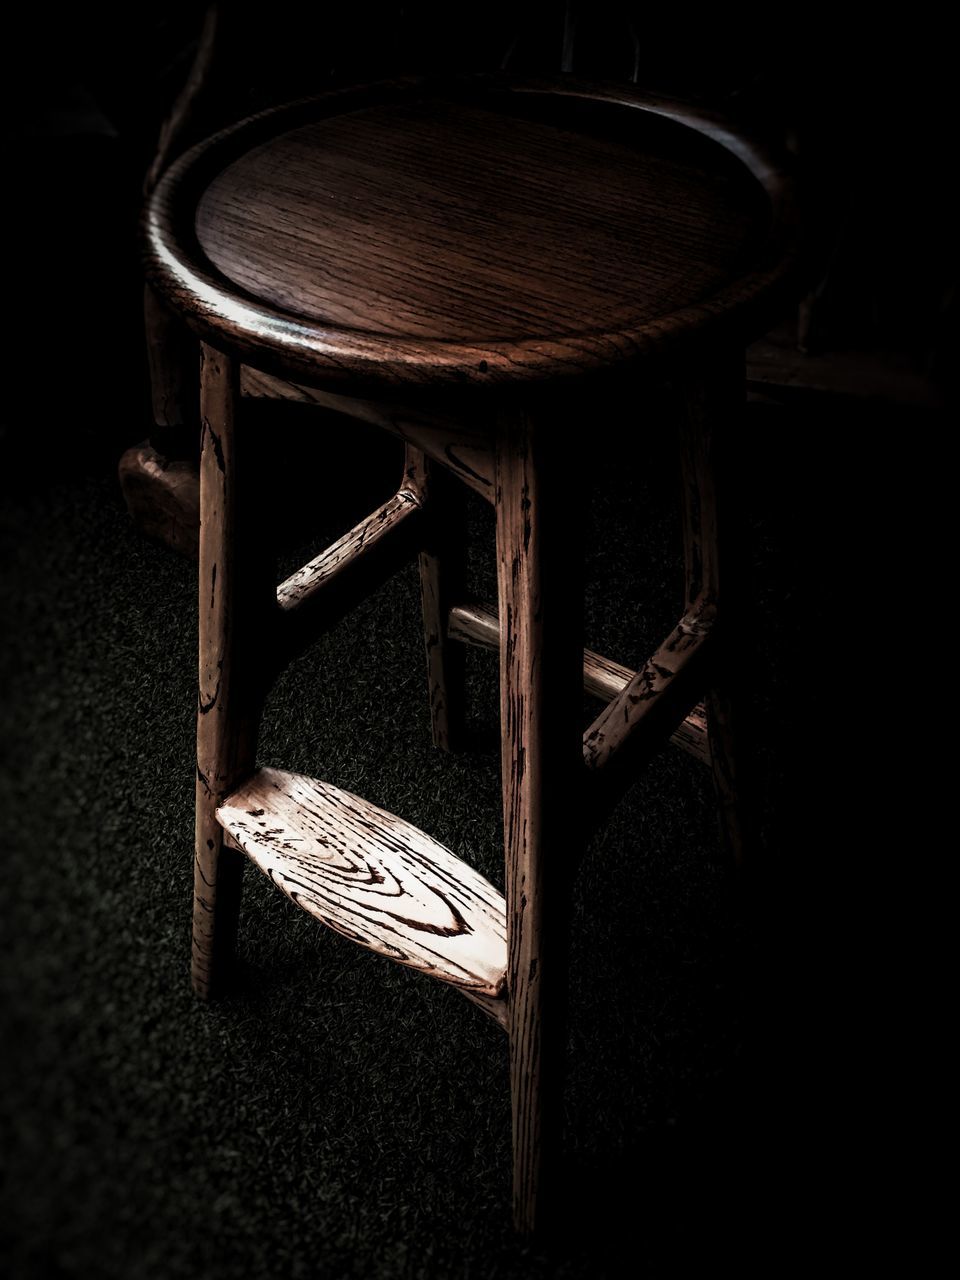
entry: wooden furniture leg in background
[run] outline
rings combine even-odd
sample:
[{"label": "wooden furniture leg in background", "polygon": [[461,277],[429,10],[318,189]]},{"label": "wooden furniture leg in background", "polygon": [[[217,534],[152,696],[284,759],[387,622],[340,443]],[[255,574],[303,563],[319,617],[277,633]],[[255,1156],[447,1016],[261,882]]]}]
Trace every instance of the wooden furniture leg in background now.
[{"label": "wooden furniture leg in background", "polygon": [[198,387],[196,373],[199,344],[196,338],[177,316],[158,297],[147,284],[144,289],[144,321],[151,390],[151,405],[155,426],[160,430],[182,430],[196,423],[198,408]]},{"label": "wooden furniture leg in background", "polygon": [[456,750],[463,745],[465,713],[465,655],[462,645],[450,639],[448,632],[451,608],[463,598],[466,572],[466,530],[462,488],[445,469],[433,462],[420,451],[407,445],[407,459],[415,458],[428,513],[427,542],[419,558],[420,581],[433,745],[447,751]]},{"label": "wooden furniture leg in background", "polygon": [[239,371],[236,361],[204,345],[201,366],[200,557],[199,570],[199,671],[197,748],[195,878],[192,965],[193,988],[204,998],[217,994],[228,978],[234,949],[240,894],[242,854],[226,846],[215,809],[254,769],[257,732],[269,662],[261,644],[271,604],[276,607],[276,588],[253,529],[241,523],[243,464],[237,462],[236,413],[239,400]]},{"label": "wooden furniture leg in background", "polygon": [[553,1204],[561,1137],[570,870],[582,837],[582,735],[579,721],[583,684],[582,587],[576,531],[582,494],[563,474],[569,466],[569,438],[562,444],[558,426],[520,413],[504,415],[498,425],[496,479],[503,801],[506,878],[508,1020],[513,1128],[515,1226],[523,1233],[543,1227]]},{"label": "wooden furniture leg in background", "polygon": [[[199,343],[180,317],[172,313],[147,284],[144,290],[144,333],[149,371],[154,432],[146,439],[124,451],[118,466],[118,478],[130,516],[145,534],[192,558],[197,552],[199,493],[196,450],[198,406],[196,373]],[[210,100],[210,84],[222,23],[221,6],[212,2],[207,8],[192,67],[162,127],[155,154],[144,181],[144,196],[149,196],[165,170],[202,125],[204,99]]]},{"label": "wooden furniture leg in background", "polygon": [[196,375],[199,344],[187,327],[159,300],[149,286],[144,287],[144,325],[150,375],[154,429],[150,437],[126,450],[118,463],[118,478],[130,516],[143,532],[191,558],[196,555],[199,517],[199,492],[196,449],[198,409]]},{"label": "wooden furniture leg in background", "polygon": [[722,831],[730,854],[737,865],[746,863],[755,834],[749,795],[745,793],[743,743],[738,739],[741,732],[748,638],[743,621],[742,567],[735,533],[729,457],[732,435],[739,429],[745,405],[745,376],[742,350],[724,346],[716,350],[700,351],[685,364],[681,392],[680,443],[683,496],[682,512],[685,559],[685,610],[700,596],[716,603],[718,610],[717,645],[706,703],[711,763]]}]

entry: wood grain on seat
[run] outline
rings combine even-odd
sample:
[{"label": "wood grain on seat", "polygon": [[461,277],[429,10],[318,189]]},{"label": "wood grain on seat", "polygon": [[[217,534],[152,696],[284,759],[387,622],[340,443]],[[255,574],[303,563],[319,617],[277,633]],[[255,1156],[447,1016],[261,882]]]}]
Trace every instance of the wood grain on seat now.
[{"label": "wood grain on seat", "polygon": [[[765,209],[719,147],[709,171],[664,152],[663,138],[642,150],[628,141],[611,141],[545,121],[516,118],[475,105],[439,100],[377,105],[283,132],[234,162],[214,178],[197,208],[197,234],[203,250],[227,279],[279,308],[327,326],[428,339],[495,342],[605,331],[636,325],[706,297],[747,266],[762,234]],[[651,129],[638,127],[636,133],[650,140]]]},{"label": "wood grain on seat", "polygon": [[146,269],[153,284],[207,342],[233,345],[246,363],[312,385],[349,387],[349,394],[519,384],[607,371],[650,356],[714,323],[762,329],[798,254],[790,183],[761,147],[706,115],[619,88],[468,79],[448,82],[399,81],[334,93],[263,113],[196,147],[167,171],[148,207],[145,225]]}]

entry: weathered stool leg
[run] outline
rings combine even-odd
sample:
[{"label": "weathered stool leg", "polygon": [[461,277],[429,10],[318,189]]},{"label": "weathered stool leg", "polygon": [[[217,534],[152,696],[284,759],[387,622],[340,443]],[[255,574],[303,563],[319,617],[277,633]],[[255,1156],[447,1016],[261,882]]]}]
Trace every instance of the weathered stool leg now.
[{"label": "weathered stool leg", "polygon": [[442,467],[435,464],[419,451],[407,445],[407,457],[416,456],[428,505],[428,541],[419,558],[421,593],[433,742],[436,747],[448,751],[458,749],[463,739],[465,712],[465,657],[463,645],[451,640],[448,635],[449,610],[452,605],[462,601],[465,578],[466,536],[462,486]]},{"label": "weathered stool leg", "polygon": [[498,426],[496,485],[503,795],[508,949],[508,995],[514,1166],[514,1219],[519,1232],[540,1229],[555,1195],[548,1176],[556,1171],[561,1129],[565,1028],[567,897],[573,848],[582,838],[582,588],[576,532],[581,495],[563,474],[571,464],[556,424],[540,423],[521,413],[503,416]]},{"label": "weathered stool leg", "polygon": [[144,294],[145,335],[149,366],[154,426],[148,438],[128,448],[118,462],[118,479],[130,516],[143,532],[191,558],[196,557],[199,495],[196,452],[197,448],[199,342],[179,317],[168,309],[147,285]]},{"label": "weathered stool leg", "polygon": [[193,923],[192,975],[194,988],[203,998],[217,993],[228,974],[234,949],[240,893],[242,855],[224,845],[222,830],[216,818],[216,807],[253,769],[263,679],[255,675],[257,616],[255,595],[265,590],[265,581],[257,581],[258,556],[244,558],[238,537],[238,475],[234,418],[239,400],[239,366],[228,357],[206,346],[202,347],[201,412],[199,604],[199,680],[197,744],[195,888]]},{"label": "weathered stool leg", "polygon": [[150,285],[144,287],[144,323],[150,381],[153,418],[157,428],[184,429],[187,424],[196,423],[197,403],[196,368],[198,341],[178,316],[171,312],[156,295]]},{"label": "weathered stool leg", "polygon": [[708,352],[700,351],[686,362],[682,375],[682,405],[680,429],[685,557],[685,608],[702,594],[718,603],[718,644],[706,706],[712,769],[722,830],[731,855],[738,865],[747,860],[754,826],[752,808],[743,777],[742,743],[738,741],[747,659],[743,616],[741,555],[731,525],[734,516],[728,455],[731,434],[739,429],[745,406],[744,362],[742,350],[724,345]]}]

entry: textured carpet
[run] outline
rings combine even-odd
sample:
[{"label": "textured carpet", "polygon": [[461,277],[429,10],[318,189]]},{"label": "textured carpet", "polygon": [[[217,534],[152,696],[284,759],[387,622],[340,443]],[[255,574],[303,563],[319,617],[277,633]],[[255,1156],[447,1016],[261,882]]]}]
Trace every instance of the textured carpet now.
[{"label": "textured carpet", "polygon": [[[756,1228],[744,1242],[739,1207],[749,1199],[771,1233],[780,1213],[786,1109],[771,1076],[774,1023],[768,1001],[771,956],[724,869],[707,772],[672,748],[655,759],[592,848],[576,885],[565,1160],[571,1208],[546,1246],[520,1247],[509,1232],[509,1116],[505,1044],[500,1031],[455,993],[356,949],[296,910],[250,867],[246,872],[239,987],[229,999],[204,1007],[189,992],[195,630],[193,566],[143,539],[128,521],[105,456],[77,446],[54,468],[21,466],[4,500],[4,745],[3,1144],[7,1275],[20,1277],[447,1276],[619,1275],[618,1250],[656,1272],[759,1249]],[[450,758],[431,748],[415,572],[412,565],[314,647],[280,679],[267,708],[260,760],[332,780],[407,818],[454,848],[502,887],[496,739],[496,658],[468,650],[473,750]],[[589,523],[589,641],[614,658],[635,663],[668,627],[680,583],[669,459],[621,432],[617,454],[602,468]],[[779,670],[790,607],[784,587],[792,516],[747,477],[756,589],[760,603],[764,820],[777,852]],[[278,507],[305,509],[313,540],[287,525],[280,560],[289,567],[340,532],[389,489],[398,465],[392,447],[357,426],[323,462],[342,478],[326,487],[308,465]],[[478,500],[470,509],[477,597],[494,599],[491,515]],[[778,464],[768,428],[790,422],[757,405],[745,417],[745,441],[760,454],[757,474]],[[284,409],[284,440],[318,441],[315,422]],[[250,439],[282,437],[250,410]]]}]

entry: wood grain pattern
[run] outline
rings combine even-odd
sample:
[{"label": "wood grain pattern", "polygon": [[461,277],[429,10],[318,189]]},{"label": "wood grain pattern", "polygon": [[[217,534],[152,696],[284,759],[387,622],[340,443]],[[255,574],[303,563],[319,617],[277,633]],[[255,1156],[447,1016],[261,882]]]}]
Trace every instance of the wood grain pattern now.
[{"label": "wood grain pattern", "polygon": [[[226,280],[277,308],[320,325],[416,339],[497,343],[631,328],[708,296],[730,280],[765,229],[766,212],[737,167],[717,161],[709,173],[685,159],[675,139],[647,129],[642,148],[558,125],[449,99],[381,103],[296,128],[242,154],[213,179],[197,205],[196,230],[201,249]],[[675,267],[681,247],[685,269]]]},{"label": "wood grain pattern", "polygon": [[277,602],[282,612],[291,613],[317,601],[319,597],[332,593],[333,586],[348,575],[357,573],[360,567],[388,544],[396,542],[402,530],[404,549],[414,544],[415,535],[411,524],[419,528],[420,501],[408,487],[402,489],[332,544],[281,582],[277,588]]},{"label": "wood grain pattern", "polygon": [[352,609],[419,552],[425,538],[423,496],[415,468],[408,465],[398,492],[331,545],[280,583],[276,590],[278,614],[274,651],[275,663],[283,665]]},{"label": "wood grain pattern", "polygon": [[218,335],[249,361],[279,375],[363,394],[363,387],[443,391],[578,376],[644,358],[715,322],[760,329],[797,262],[791,184],[761,147],[710,116],[622,88],[602,89],[568,78],[561,85],[483,77],[437,81],[398,81],[338,92],[263,114],[197,147],[168,171],[148,204],[145,225],[148,274],[202,335]]},{"label": "wood grain pattern", "polygon": [[[456,991],[485,1012],[504,1031],[508,1031],[507,1022],[508,1014],[507,1003],[504,992],[496,996],[489,996],[473,988],[458,986],[454,986]],[[226,846],[245,856],[244,848],[228,829],[223,828],[223,841]]]},{"label": "wood grain pattern", "polygon": [[194,988],[203,998],[218,993],[228,978],[235,939],[240,889],[241,861],[233,850],[224,848],[221,828],[216,818],[216,806],[254,767],[258,723],[264,688],[257,651],[272,584],[269,573],[252,548],[254,540],[244,535],[237,513],[242,472],[237,460],[235,411],[240,396],[237,363],[209,347],[202,348],[201,407],[199,603],[199,674],[197,739],[196,820],[192,971]]},{"label": "wood grain pattern", "polygon": [[[500,640],[499,619],[495,609],[483,604],[456,605],[450,609],[449,634],[451,638],[492,650],[499,650]],[[637,675],[636,671],[585,648],[583,659],[584,690],[587,694],[608,702],[618,697]],[[710,761],[705,706],[700,702],[686,717],[681,725],[671,734],[671,742],[709,766]]]},{"label": "wood grain pattern", "polygon": [[[246,366],[241,369],[242,395],[254,398],[276,398],[328,408],[371,423],[420,448],[480,494],[493,503],[493,454],[488,432],[481,426],[451,428],[448,419],[440,415],[418,412],[410,406],[384,405],[292,383]],[[747,348],[747,386],[767,393],[828,394],[886,400],[926,410],[943,407],[934,389],[917,374],[851,353],[831,353],[830,359],[798,355],[794,341],[778,332]],[[165,510],[162,501],[154,515],[152,531],[184,553],[196,539],[196,529],[190,530],[189,509],[197,505],[198,479],[195,469],[192,474],[194,494],[187,493],[190,477],[185,470],[177,477],[177,490],[184,495],[179,516]],[[699,755],[697,724],[701,721],[705,735],[705,708],[699,721],[695,712],[688,747],[692,754]],[[183,533],[167,538],[163,532],[168,516],[183,525]],[[183,414],[159,412],[155,401],[155,416],[158,423],[179,421]],[[146,468],[131,454],[129,468],[143,472]],[[138,516],[144,530],[151,521]],[[674,737],[686,733],[683,725]]]},{"label": "wood grain pattern", "polygon": [[514,1166],[513,1199],[515,1226],[524,1233],[543,1228],[553,1210],[562,1113],[569,868],[579,855],[583,836],[581,743],[576,710],[582,697],[582,598],[576,512],[567,501],[573,486],[573,456],[556,433],[552,450],[545,445],[552,423],[541,423],[525,412],[504,412],[497,427],[497,533],[503,801],[509,955],[508,992]]},{"label": "wood grain pattern", "polygon": [[496,998],[504,992],[507,956],[504,898],[488,881],[439,843],[405,821],[343,790],[300,775],[267,768],[259,770],[218,808],[217,817],[254,863],[296,904],[339,933],[370,950],[480,996]]},{"label": "wood grain pattern", "polygon": [[631,767],[664,742],[697,702],[707,678],[705,660],[709,652],[716,609],[711,603],[696,606],[682,618],[674,629],[617,697],[611,701],[583,735],[583,760],[591,771],[600,771],[629,755]]}]

